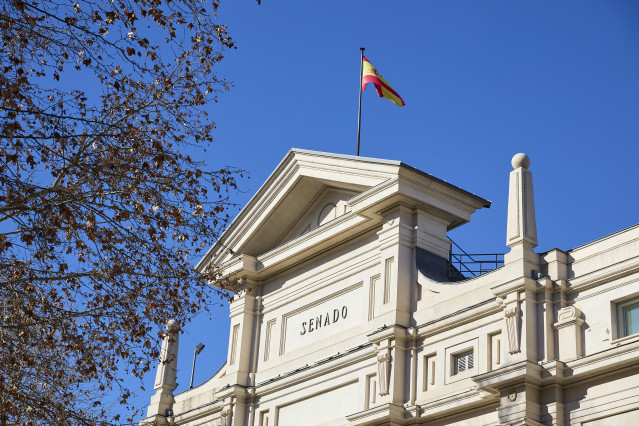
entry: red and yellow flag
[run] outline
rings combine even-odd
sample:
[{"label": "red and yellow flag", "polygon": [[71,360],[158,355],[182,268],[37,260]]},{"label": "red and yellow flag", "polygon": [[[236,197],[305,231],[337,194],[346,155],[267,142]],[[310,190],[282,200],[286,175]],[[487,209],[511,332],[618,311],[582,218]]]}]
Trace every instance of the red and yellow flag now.
[{"label": "red and yellow flag", "polygon": [[363,65],[362,92],[368,83],[373,83],[379,96],[390,100],[400,107],[405,105],[405,103],[402,99],[365,57],[363,57]]}]

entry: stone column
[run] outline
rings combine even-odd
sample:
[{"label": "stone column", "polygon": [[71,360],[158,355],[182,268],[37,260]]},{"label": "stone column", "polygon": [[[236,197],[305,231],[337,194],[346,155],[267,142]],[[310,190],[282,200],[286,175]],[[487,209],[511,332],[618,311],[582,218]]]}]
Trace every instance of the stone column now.
[{"label": "stone column", "polygon": [[177,361],[179,337],[178,330],[178,323],[174,320],[169,320],[166,326],[166,334],[163,340],[159,360],[154,387],[156,394],[152,397],[147,413],[148,417],[156,417],[154,421],[161,424],[170,413],[172,409],[174,401],[173,392],[177,386]]}]

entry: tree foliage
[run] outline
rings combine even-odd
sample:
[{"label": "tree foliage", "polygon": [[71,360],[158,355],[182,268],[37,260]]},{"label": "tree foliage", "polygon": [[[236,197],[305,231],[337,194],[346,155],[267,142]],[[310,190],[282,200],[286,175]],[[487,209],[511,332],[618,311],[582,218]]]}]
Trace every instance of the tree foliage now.
[{"label": "tree foliage", "polygon": [[8,0],[0,6],[0,253],[0,294],[2,318],[0,325],[0,424],[88,424],[133,421],[114,416],[101,397],[117,393],[120,404],[127,404],[131,393],[120,381],[125,372],[141,377],[158,358],[158,340],[169,317],[183,324],[211,299],[206,280],[212,276],[196,274],[192,266],[195,255],[210,244],[227,220],[228,191],[236,186],[237,170],[226,169],[205,172],[200,148],[211,143],[214,124],[204,110],[229,84],[213,72],[226,50],[234,46],[224,26],[217,24],[218,1],[190,0]]}]

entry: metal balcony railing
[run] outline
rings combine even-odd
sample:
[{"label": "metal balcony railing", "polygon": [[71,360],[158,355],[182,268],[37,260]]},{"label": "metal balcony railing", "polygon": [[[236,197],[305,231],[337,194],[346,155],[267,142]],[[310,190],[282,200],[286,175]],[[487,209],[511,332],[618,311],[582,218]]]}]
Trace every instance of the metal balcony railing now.
[{"label": "metal balcony railing", "polygon": [[474,277],[498,268],[504,264],[504,253],[496,253],[468,254],[457,244],[453,240],[449,238],[452,244],[447,265],[447,272],[449,281],[458,281]]}]

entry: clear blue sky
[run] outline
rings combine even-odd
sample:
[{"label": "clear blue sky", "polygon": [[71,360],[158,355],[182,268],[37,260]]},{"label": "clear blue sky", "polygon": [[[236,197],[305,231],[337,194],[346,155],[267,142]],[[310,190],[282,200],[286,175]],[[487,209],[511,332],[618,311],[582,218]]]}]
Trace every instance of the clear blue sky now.
[{"label": "clear blue sky", "polygon": [[[505,252],[507,192],[511,157],[518,152],[528,153],[532,162],[540,253],[556,247],[565,251],[639,222],[637,162],[639,155],[639,7],[638,1],[450,1],[343,1],[303,2],[264,0],[260,7],[254,0],[227,0],[219,9],[219,22],[227,24],[239,48],[229,53],[218,70],[235,84],[209,111],[217,124],[216,145],[207,152],[210,167],[237,166],[251,172],[233,201],[244,205],[292,147],[355,155],[356,145],[360,47],[366,47],[366,56],[407,103],[402,109],[376,95],[371,86],[363,94],[361,155],[401,161],[493,201],[492,207],[474,214],[473,221],[450,234],[468,252]],[[198,357],[195,385],[207,380],[225,361],[229,327],[227,307],[215,311],[213,320],[204,315],[180,339],[178,391],[187,390],[194,347],[200,340],[207,347]],[[147,405],[152,391],[154,372],[145,380],[147,391],[139,396],[139,406]]]}]

